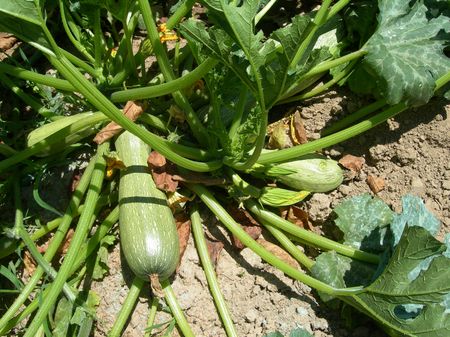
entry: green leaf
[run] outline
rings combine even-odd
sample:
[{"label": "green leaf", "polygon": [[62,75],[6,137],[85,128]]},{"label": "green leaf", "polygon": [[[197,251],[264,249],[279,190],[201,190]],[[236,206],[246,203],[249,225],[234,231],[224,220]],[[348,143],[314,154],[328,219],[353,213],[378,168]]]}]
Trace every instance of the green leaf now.
[{"label": "green leaf", "polygon": [[338,216],[335,223],[344,234],[344,243],[359,249],[375,252],[380,252],[385,250],[386,246],[385,238],[386,232],[386,226],[392,222],[394,214],[390,208],[380,199],[376,197],[372,198],[370,194],[364,194],[344,200],[333,210]]},{"label": "green leaf", "polygon": [[49,43],[45,36],[44,32],[42,28],[45,24],[41,15],[41,9],[39,5],[39,1],[33,0],[0,0],[0,31],[12,33],[19,38],[45,53],[53,54]]},{"label": "green leaf", "polygon": [[[312,275],[322,281],[336,288],[342,288],[354,286],[368,285],[372,280],[377,270],[376,266],[357,261],[345,256],[340,255],[334,251],[321,253],[316,259],[316,261],[311,270]],[[335,297],[320,292],[319,294],[323,301],[329,301]]]},{"label": "green leaf", "polygon": [[418,196],[407,195],[402,198],[402,213],[394,216],[391,226],[394,238],[394,245],[399,242],[406,225],[410,226],[417,226],[425,228],[431,235],[435,236],[438,232],[440,228],[440,222],[431,212],[427,210],[423,202]]},{"label": "green leaf", "polygon": [[[368,52],[361,64],[370,75],[365,81],[371,81],[376,84],[378,95],[384,96],[389,104],[396,104],[403,101],[410,105],[418,105],[425,104],[433,96],[436,79],[450,71],[450,59],[444,54],[443,49],[448,40],[448,34],[450,30],[450,19],[442,14],[436,17],[427,18],[428,9],[422,1],[414,1],[411,8],[409,1],[399,0],[379,0],[380,13],[378,17],[378,28],[363,48]],[[353,89],[357,89],[358,81],[353,81],[351,85]],[[358,77],[359,82],[363,79]]]},{"label": "green leaf", "polygon": [[72,303],[64,297],[60,299],[57,305],[54,318],[54,324],[55,326],[52,332],[54,337],[64,337],[68,336],[68,331],[72,315],[73,303]]},{"label": "green leaf", "polygon": [[114,243],[116,239],[114,235],[106,235],[102,240],[96,256],[95,264],[93,269],[92,278],[95,280],[101,280],[107,274],[109,270],[109,266],[107,265],[109,252],[108,251],[108,247]]},{"label": "green leaf", "polygon": [[[379,277],[359,295],[352,296],[353,305],[380,322],[389,330],[394,331],[396,335],[409,336],[441,337],[450,335],[450,294],[450,285],[448,281],[450,276],[450,259],[443,254],[449,248],[432,237],[428,231],[421,227],[414,226],[406,228],[387,267]],[[410,273],[418,267],[426,259],[432,259],[426,269],[421,269],[419,277],[411,280]]]}]

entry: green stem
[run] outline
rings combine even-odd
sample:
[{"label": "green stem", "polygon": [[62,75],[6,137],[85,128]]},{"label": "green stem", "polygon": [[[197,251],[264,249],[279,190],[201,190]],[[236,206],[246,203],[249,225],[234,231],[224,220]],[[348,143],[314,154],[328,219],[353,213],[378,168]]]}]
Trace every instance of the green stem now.
[{"label": "green stem", "polygon": [[299,263],[303,265],[310,271],[313,265],[314,265],[314,261],[304,254],[283,232],[274,226],[272,226],[268,221],[262,220],[261,222],[264,226],[275,238]]},{"label": "green stem", "polygon": [[242,88],[239,97],[232,123],[231,124],[228,135],[230,140],[234,138],[236,134],[238,129],[242,122],[242,119],[247,101],[247,97],[248,91],[246,88]]},{"label": "green stem", "polygon": [[187,186],[198,195],[207,206],[218,218],[232,234],[236,236],[243,244],[252,250],[264,260],[289,276],[319,291],[322,291],[331,295],[340,295],[344,296],[358,293],[362,291],[364,287],[356,287],[339,289],[335,288],[299,271],[291,266],[268,251],[253,239],[233,219],[204,186],[200,185],[194,185],[188,184]]},{"label": "green stem", "polygon": [[327,21],[330,19],[345,7],[352,0],[339,0],[339,1],[335,3],[331,9],[329,11],[326,19]]},{"label": "green stem", "polygon": [[[222,161],[200,162],[196,162],[185,158],[172,151],[166,143],[159,137],[138,126],[133,122],[123,115],[123,113],[110,101],[65,58],[58,59],[50,58],[53,65],[85,96],[87,100],[106,115],[106,116],[120,125],[125,129],[134,134],[168,159],[174,163],[180,166],[193,171],[204,172],[212,171],[216,170],[222,166]],[[1,170],[1,162],[0,164],[0,172]]]},{"label": "green stem", "polygon": [[101,69],[97,70],[95,69],[84,61],[71,53],[61,48],[60,47],[61,54],[65,57],[71,62],[78,67],[82,69],[94,78],[98,79],[103,80],[103,76],[101,72]]},{"label": "green stem", "polygon": [[52,112],[44,108],[42,104],[31,96],[26,93],[10,79],[2,73],[0,73],[0,81],[5,85],[10,88],[12,92],[16,94],[23,102],[31,107],[35,111],[45,117],[50,117],[54,114]]},{"label": "green stem", "polygon": [[194,0],[185,0],[176,10],[169,18],[166,24],[167,29],[171,30],[172,29],[185,17],[188,12],[192,10],[192,8],[196,1]]},{"label": "green stem", "polygon": [[219,313],[228,336],[237,337],[238,335],[235,329],[233,321],[226,303],[219,286],[215,271],[210,258],[202,228],[201,219],[196,206],[191,211],[190,217],[191,217],[192,230],[197,249],[207,280],[209,287]]},{"label": "green stem", "polygon": [[7,64],[3,62],[0,62],[0,71],[8,74],[14,77],[40,84],[52,87],[58,90],[65,91],[74,92],[75,89],[68,81],[52,77],[53,76],[44,75],[18,67]]},{"label": "green stem", "polygon": [[150,337],[150,334],[151,332],[149,328],[153,326],[156,316],[158,308],[158,304],[159,302],[158,297],[154,296],[153,297],[151,303],[150,311],[147,322],[147,328],[148,330],[144,333],[144,337]]},{"label": "green stem", "polygon": [[106,118],[102,113],[97,113],[82,120],[78,121],[50,135],[46,138],[31,146],[19,152],[0,162],[0,172],[1,172],[14,165],[20,163],[24,160],[46,149],[51,145],[55,144],[64,140],[66,137],[86,128],[87,127],[106,120]]},{"label": "green stem", "polygon": [[386,99],[381,99],[372,103],[349,115],[335,123],[329,127],[323,130],[321,134],[322,136],[326,136],[335,133],[340,130],[350,125],[364,117],[382,108],[387,104]]},{"label": "green stem", "polygon": [[246,207],[261,220],[266,221],[272,225],[304,240],[307,244],[326,250],[333,250],[343,255],[366,262],[375,264],[379,264],[379,256],[362,251],[346,245],[344,245],[319,235],[295,225],[287,220],[286,220],[267,210],[263,209],[263,207],[253,200],[250,199],[245,202]]},{"label": "green stem", "polygon": [[94,54],[95,60],[94,65],[96,69],[97,69],[101,68],[102,64],[102,60],[105,49],[104,39],[103,34],[101,27],[101,14],[100,9],[96,9],[95,11],[94,18],[94,50],[95,56]]},{"label": "green stem", "polygon": [[335,75],[332,79],[325,83],[305,93],[282,100],[276,103],[279,104],[284,104],[294,102],[311,98],[320,94],[326,91],[332,86],[340,81],[351,73],[355,64],[356,64],[357,60],[354,60],[342,71]]},{"label": "green stem", "polygon": [[88,192],[86,198],[86,207],[81,215],[74,234],[69,248],[63,262],[55,279],[51,286],[51,290],[45,298],[24,335],[24,337],[35,337],[37,331],[47,317],[48,313],[55,303],[61,291],[64,284],[68,278],[73,264],[76,262],[79,251],[86,237],[92,223],[91,219],[94,212],[101,187],[103,182],[106,165],[104,154],[109,147],[109,143],[104,143],[98,147],[95,166]]},{"label": "green stem", "polygon": [[300,156],[317,151],[349,139],[366,131],[376,126],[390,118],[407,109],[407,105],[403,103],[399,103],[374,116],[351,127],[320,139],[309,142],[305,144],[295,146],[291,148],[262,154],[258,160],[258,164],[268,164],[291,160]]},{"label": "green stem", "polygon": [[[59,225],[59,229],[54,236],[44,255],[44,259],[49,262],[53,259],[65,237],[73,218],[74,214],[79,206],[82,199],[88,187],[94,170],[95,160],[91,160],[80,180],[78,185],[69,203],[69,205]],[[20,294],[2,317],[0,320],[0,332],[3,333],[7,324],[19,310],[20,308],[27,299],[41,278],[44,272],[44,270],[39,265],[36,270]]]},{"label": "green stem", "polygon": [[261,194],[262,193],[260,189],[252,185],[251,185],[245,181],[235,172],[231,169],[229,168],[225,168],[227,175],[231,177],[233,184],[237,187],[245,194],[257,199],[260,198]]},{"label": "green stem", "polygon": [[89,62],[94,63],[95,63],[95,59],[90,55],[86,49],[74,36],[68,24],[68,23],[66,15],[66,9],[63,1],[59,0],[59,5],[61,17],[62,24],[67,36],[73,45]]},{"label": "green stem", "polygon": [[[166,81],[169,82],[175,79],[175,76],[173,72],[165,49],[160,40],[159,34],[155,23],[153,19],[152,11],[148,1],[146,0],[138,0],[141,12],[147,31],[148,37],[153,47],[158,63],[158,65]],[[208,144],[208,135],[205,128],[191,106],[189,102],[183,93],[179,91],[173,91],[172,95],[176,104],[183,110],[187,121],[194,136],[200,144]]]},{"label": "green stem", "polygon": [[173,93],[175,91],[189,87],[211,70],[218,62],[212,58],[208,58],[196,68],[187,74],[172,81],[156,85],[120,91],[115,92],[111,94],[111,102],[125,102],[131,100],[139,100],[162,96]]},{"label": "green stem", "polygon": [[294,69],[304,56],[306,51],[314,37],[316,32],[325,21],[326,19],[326,14],[328,13],[328,9],[331,3],[331,0],[324,0],[319,10],[316,14],[314,21],[309,24],[306,30],[307,31],[307,35],[301,43],[289,65],[289,69]]},{"label": "green stem", "polygon": [[140,293],[145,282],[139,277],[135,277],[133,280],[127,296],[109,333],[108,332],[108,337],[119,337],[122,335],[122,331],[127,321],[130,317],[135,306]]},{"label": "green stem", "polygon": [[160,281],[162,288],[164,292],[165,299],[167,303],[171,310],[171,312],[175,319],[179,328],[184,336],[185,337],[195,337],[195,336],[190,327],[177,300],[174,292],[171,286],[169,281],[167,279]]},{"label": "green stem", "polygon": [[258,23],[271,8],[277,1],[278,0],[270,0],[256,15],[254,21],[255,27]]},{"label": "green stem", "polygon": [[367,51],[361,50],[356,51],[344,56],[328,61],[323,62],[314,67],[304,74],[297,79],[280,99],[281,100],[285,100],[291,96],[297,93],[300,89],[299,85],[304,81],[324,73],[332,68],[333,68],[342,64],[356,60],[367,54]]}]

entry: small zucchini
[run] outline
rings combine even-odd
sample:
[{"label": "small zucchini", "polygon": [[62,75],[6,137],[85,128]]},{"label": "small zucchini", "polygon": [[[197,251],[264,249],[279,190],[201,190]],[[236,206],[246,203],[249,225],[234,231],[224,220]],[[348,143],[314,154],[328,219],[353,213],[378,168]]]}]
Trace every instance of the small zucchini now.
[{"label": "small zucchini", "polygon": [[336,161],[317,154],[309,154],[294,160],[281,163],[272,166],[264,172],[266,175],[274,177],[281,183],[294,189],[312,192],[328,192],[337,188],[343,182],[343,172]]},{"label": "small zucchini", "polygon": [[161,280],[167,278],[174,272],[179,261],[179,244],[175,221],[167,201],[166,195],[156,187],[147,166],[147,159],[150,149],[142,140],[125,130],[117,139],[115,143],[116,150],[126,169],[122,170],[119,185],[119,226],[121,246],[126,260],[132,271],[140,278],[147,280],[151,277],[158,276]]}]

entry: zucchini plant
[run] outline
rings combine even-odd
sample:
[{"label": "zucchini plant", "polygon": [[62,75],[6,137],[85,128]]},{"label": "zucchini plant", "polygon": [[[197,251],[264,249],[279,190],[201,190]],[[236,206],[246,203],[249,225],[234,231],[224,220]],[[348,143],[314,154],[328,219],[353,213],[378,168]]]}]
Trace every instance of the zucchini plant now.
[{"label": "zucchini plant", "polygon": [[[356,199],[340,209],[337,224],[346,238],[340,243],[301,228],[278,216],[278,207],[298,203],[311,193],[332,191],[343,181],[342,171],[334,161],[317,156],[317,152],[369,130],[413,106],[424,104],[434,95],[448,95],[450,61],[445,53],[450,25],[448,4],[444,1],[378,0],[378,6],[368,1],[324,0],[315,12],[291,15],[286,24],[274,29],[268,14],[277,1],[200,0],[207,16],[201,20],[191,15],[194,0],[179,1],[163,24],[147,0],[60,0],[54,3],[35,0],[0,0],[0,30],[16,35],[57,71],[57,77],[41,74],[12,57],[0,63],[0,80],[33,110],[42,127],[27,131],[29,142],[22,141],[23,129],[3,137],[0,146],[0,187],[5,194],[15,188],[15,221],[9,232],[7,257],[26,246],[39,265],[26,287],[12,278],[20,293],[0,320],[0,334],[7,334],[28,319],[24,336],[31,337],[63,330],[65,334],[89,335],[95,315],[95,298],[79,291],[81,282],[93,268],[90,256],[116,237],[107,234],[118,219],[122,251],[136,277],[110,334],[119,337],[148,276],[154,290],[161,289],[172,314],[184,336],[194,336],[171,288],[170,279],[179,261],[179,246],[174,221],[165,193],[157,189],[146,165],[150,148],[164,156],[180,175],[204,174],[194,183],[188,179],[182,187],[197,197],[184,206],[191,216],[194,236],[212,293],[227,334],[234,337],[237,333],[207,257],[198,207],[211,211],[241,242],[285,274],[318,290],[324,300],[337,297],[374,319],[392,336],[442,336],[448,329],[448,287],[445,274],[439,275],[436,270],[448,270],[448,248],[434,239],[436,224],[417,200],[405,200],[411,209],[401,215],[394,215],[376,200]],[[82,143],[89,152],[92,134],[106,121],[114,121],[122,131],[114,145],[125,166],[118,181],[104,182],[109,141],[99,145],[63,216],[39,230],[41,234],[26,235],[20,193],[25,176],[36,174],[36,166],[52,163],[73,143]],[[276,151],[265,151],[267,127],[277,108],[317,96],[336,84],[348,86],[356,92],[374,96],[376,101],[327,128],[318,140]],[[221,204],[232,198],[249,211],[308,272],[303,272],[282,261],[249,236]],[[43,105],[22,85],[23,81],[75,98],[86,110],[62,116]],[[68,230],[76,222],[75,233],[58,271],[49,266]],[[149,108],[136,118],[143,127],[123,114],[121,102],[145,100]],[[58,228],[46,253],[41,256],[32,242]],[[314,261],[297,247],[296,243],[316,247],[322,254]],[[30,294],[45,275],[53,282],[47,287],[40,287],[32,300]],[[138,50],[132,48],[140,26],[146,31]],[[380,240],[368,249],[364,243],[374,232]],[[70,315],[68,323],[56,318],[66,307]],[[152,327],[158,304],[153,300],[149,323]],[[350,283],[345,273],[353,266],[359,266],[354,275]],[[223,177],[219,186],[205,186],[216,177]],[[267,186],[278,181],[287,188]],[[424,327],[429,317],[434,317],[429,329]],[[155,61],[150,67],[146,61],[151,55]],[[426,294],[418,295],[416,290],[424,287]],[[335,265],[343,267],[337,272],[330,272]],[[118,190],[118,201],[109,197]],[[166,48],[169,40],[174,40],[172,49]],[[411,210],[420,208],[423,218]],[[398,312],[411,314],[410,321]],[[74,52],[65,49],[69,42]],[[360,229],[353,219],[360,219]],[[392,232],[396,242],[389,242]]]}]

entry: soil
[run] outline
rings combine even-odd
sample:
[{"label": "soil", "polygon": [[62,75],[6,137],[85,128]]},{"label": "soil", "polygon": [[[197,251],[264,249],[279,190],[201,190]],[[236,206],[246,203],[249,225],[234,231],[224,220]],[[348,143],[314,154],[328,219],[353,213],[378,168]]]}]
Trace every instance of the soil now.
[{"label": "soil", "polygon": [[[370,131],[324,151],[325,154],[337,160],[348,154],[363,158],[365,162],[358,174],[346,169],[346,179],[338,189],[330,193],[316,193],[300,206],[308,212],[314,226],[319,230],[333,229],[332,210],[335,205],[347,197],[363,193],[373,193],[367,182],[369,176],[377,178],[382,189],[376,195],[398,212],[401,208],[401,197],[408,193],[420,196],[428,207],[443,224],[439,237],[450,231],[450,118],[450,105],[442,99],[434,99],[425,107],[409,110]],[[223,293],[231,311],[239,336],[261,336],[277,330],[286,336],[293,328],[302,327],[317,337],[379,337],[388,336],[373,323],[356,313],[330,307],[322,302],[316,292],[301,283],[293,281],[263,261],[249,249],[237,250],[231,245],[229,236],[212,217],[206,217],[205,221],[213,237],[224,242],[225,246],[219,257],[216,271]],[[177,273],[173,281],[173,288],[196,336],[226,336],[217,314],[191,237]],[[125,298],[130,282],[126,268],[124,278],[120,248],[117,244],[109,256],[110,273],[101,282],[93,284],[93,288],[101,297],[95,336],[106,336]],[[309,139],[316,139],[323,128],[334,120],[358,109],[365,102],[344,91],[339,91],[305,102],[299,108]],[[149,289],[142,295],[128,324],[123,336],[141,336],[145,328],[149,309]],[[163,323],[170,319],[169,315],[158,312],[155,323]]]}]

